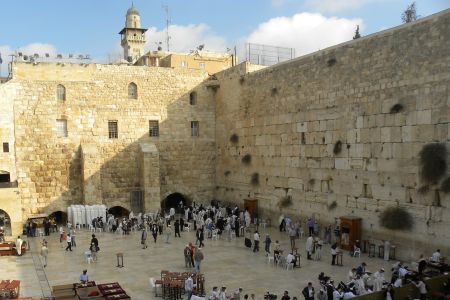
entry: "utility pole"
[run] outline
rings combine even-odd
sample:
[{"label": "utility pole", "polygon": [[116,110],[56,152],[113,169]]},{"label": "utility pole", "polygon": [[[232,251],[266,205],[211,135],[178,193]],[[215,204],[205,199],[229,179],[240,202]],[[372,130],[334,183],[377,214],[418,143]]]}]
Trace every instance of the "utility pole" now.
[{"label": "utility pole", "polygon": [[169,30],[170,20],[169,11],[169,7],[170,6],[166,5],[161,6],[163,7],[166,13],[166,44],[167,50],[169,53],[170,49],[170,39]]}]

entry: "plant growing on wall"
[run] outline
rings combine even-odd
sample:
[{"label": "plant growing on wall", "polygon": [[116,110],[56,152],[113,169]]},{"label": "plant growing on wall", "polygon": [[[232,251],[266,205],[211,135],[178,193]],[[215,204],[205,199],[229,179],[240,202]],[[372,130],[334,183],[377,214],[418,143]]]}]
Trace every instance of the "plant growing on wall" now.
[{"label": "plant growing on wall", "polygon": [[329,211],[333,210],[337,208],[337,203],[338,202],[334,201],[328,205],[328,209]]},{"label": "plant growing on wall", "polygon": [[224,172],[225,177],[226,176],[229,176],[231,172],[228,170]]},{"label": "plant growing on wall", "polygon": [[241,160],[243,164],[248,165],[251,163],[251,158],[252,158],[250,154],[247,154],[241,158],[243,159]]},{"label": "plant growing on wall", "polygon": [[414,224],[412,216],[405,208],[397,206],[398,207],[388,207],[381,213],[379,221],[381,226],[393,230],[411,230]]},{"label": "plant growing on wall", "polygon": [[392,114],[395,114],[400,112],[403,111],[404,108],[402,104],[398,103],[394,105],[393,105],[390,110],[391,115]]},{"label": "plant growing on wall", "polygon": [[327,66],[330,67],[334,66],[336,63],[337,62],[335,58],[330,58],[327,62]]},{"label": "plant growing on wall", "polygon": [[441,188],[440,188],[442,192],[446,193],[450,193],[450,177],[445,178],[441,184]]},{"label": "plant growing on wall", "polygon": [[231,143],[236,144],[239,142],[239,136],[235,133],[233,133],[230,137],[230,141]]},{"label": "plant growing on wall", "polygon": [[292,201],[292,196],[290,195],[286,195],[279,200],[277,204],[280,209],[285,208],[292,206],[293,202]]},{"label": "plant growing on wall", "polygon": [[339,139],[335,144],[333,149],[333,153],[336,155],[340,153],[342,150],[342,143]]},{"label": "plant growing on wall", "polygon": [[256,172],[252,174],[251,179],[251,185],[256,186],[260,185],[259,184],[259,173],[256,173]]},{"label": "plant growing on wall", "polygon": [[420,174],[422,181],[426,183],[436,184],[446,173],[447,169],[447,162],[448,152],[445,144],[441,143],[432,143],[424,146],[419,154],[420,158],[421,171]]}]

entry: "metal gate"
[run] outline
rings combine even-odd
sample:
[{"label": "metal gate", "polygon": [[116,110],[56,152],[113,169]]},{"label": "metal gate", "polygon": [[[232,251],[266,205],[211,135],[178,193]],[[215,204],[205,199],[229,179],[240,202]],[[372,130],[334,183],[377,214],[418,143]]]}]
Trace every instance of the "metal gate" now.
[{"label": "metal gate", "polygon": [[144,195],[143,191],[139,190],[135,190],[137,191],[131,191],[130,198],[130,206],[133,213],[144,213]]}]

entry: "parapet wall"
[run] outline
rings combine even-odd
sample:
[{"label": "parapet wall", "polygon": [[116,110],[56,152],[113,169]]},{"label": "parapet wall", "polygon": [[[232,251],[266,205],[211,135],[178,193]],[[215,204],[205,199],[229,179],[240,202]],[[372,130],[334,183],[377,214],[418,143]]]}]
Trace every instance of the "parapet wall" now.
[{"label": "parapet wall", "polygon": [[[423,195],[416,190],[424,184],[420,181],[418,155],[425,144],[439,142],[449,145],[450,95],[450,9],[422,20],[317,52],[291,61],[250,73],[245,64],[218,74],[220,86],[216,99],[216,132],[217,154],[216,177],[216,199],[241,203],[244,198],[259,198],[260,214],[276,223],[281,213],[303,218],[313,215],[323,224],[333,224],[336,218],[346,215],[363,217],[363,238],[389,239],[397,246],[397,254],[404,258],[417,258],[421,251],[431,253],[438,247],[450,250],[450,196],[434,185]],[[379,215],[386,207],[399,205],[413,215],[414,227],[408,232],[386,230],[379,226]],[[293,206],[281,209],[277,205],[281,198],[292,196]],[[251,162],[245,164],[242,160],[246,154],[251,155]],[[342,143],[341,152],[334,150],[338,141]],[[398,113],[390,110],[397,104],[401,105]],[[238,142],[229,140],[234,133],[238,136]]]}]

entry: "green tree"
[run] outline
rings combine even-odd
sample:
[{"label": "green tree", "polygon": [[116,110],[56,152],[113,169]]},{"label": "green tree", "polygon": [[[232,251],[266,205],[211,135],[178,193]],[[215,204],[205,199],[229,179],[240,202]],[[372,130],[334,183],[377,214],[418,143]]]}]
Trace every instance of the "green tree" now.
[{"label": "green tree", "polygon": [[417,20],[418,17],[416,9],[416,3],[414,2],[411,4],[410,4],[402,14],[402,19],[403,23],[409,23]]}]

